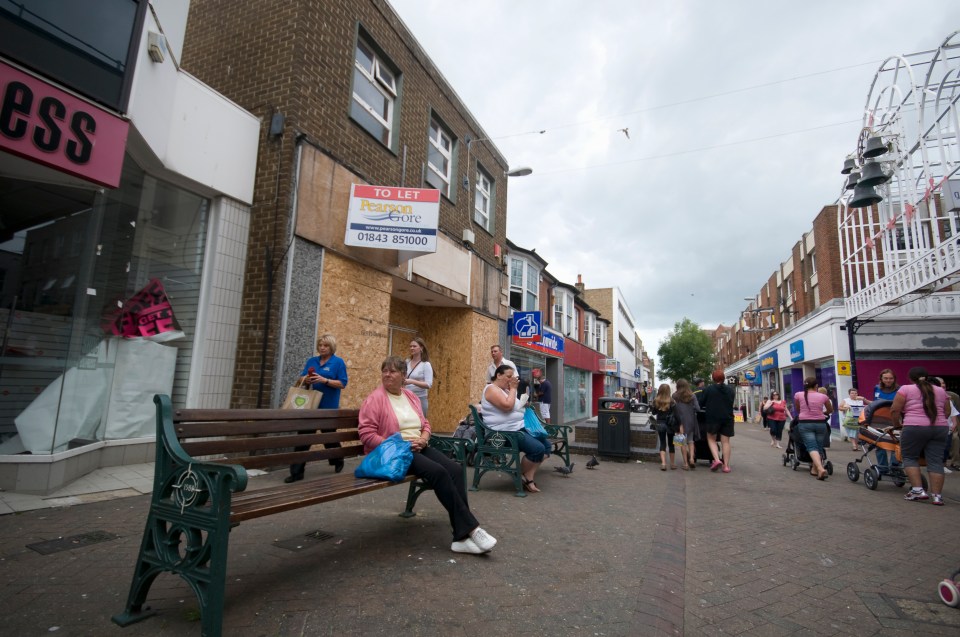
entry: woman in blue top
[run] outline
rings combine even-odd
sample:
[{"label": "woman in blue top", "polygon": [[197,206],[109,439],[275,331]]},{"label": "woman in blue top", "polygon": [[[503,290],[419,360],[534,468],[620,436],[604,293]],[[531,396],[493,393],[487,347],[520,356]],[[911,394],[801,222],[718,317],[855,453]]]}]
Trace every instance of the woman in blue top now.
[{"label": "woman in blue top", "polygon": [[[348,380],[345,362],[335,354],[337,346],[336,339],[332,334],[325,333],[317,341],[318,355],[307,360],[301,373],[301,381],[303,385],[320,392],[322,396],[318,409],[339,409],[341,391],[347,384]],[[290,475],[283,482],[290,483],[304,479],[305,463],[290,465]],[[336,473],[343,471],[344,463],[342,458],[329,460]],[[325,446],[331,448],[339,448],[341,443],[331,443]],[[296,451],[305,451],[310,447],[295,447]]]},{"label": "woman in blue top", "polygon": [[[897,394],[899,388],[896,376],[892,370],[888,368],[881,371],[878,384],[874,388],[873,400],[894,400]],[[900,466],[895,458],[888,456],[887,450],[877,449],[876,454],[878,469],[881,474],[885,474],[889,473],[891,466]]]}]

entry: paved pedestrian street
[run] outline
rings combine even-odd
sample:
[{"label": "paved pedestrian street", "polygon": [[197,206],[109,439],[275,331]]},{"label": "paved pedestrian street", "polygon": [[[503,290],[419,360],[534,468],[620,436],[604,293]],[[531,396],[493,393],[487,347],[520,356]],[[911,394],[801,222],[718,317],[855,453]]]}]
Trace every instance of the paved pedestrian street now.
[{"label": "paved pedestrian street", "polygon": [[[398,487],[240,524],[231,534],[223,635],[428,635],[432,636],[605,635],[960,635],[960,610],[944,606],[937,597],[937,583],[960,567],[957,531],[960,518],[960,473],[947,476],[945,507],[902,500],[904,490],[882,480],[875,492],[847,479],[844,467],[855,454],[836,440],[829,452],[836,470],[825,483],[785,466],[759,425],[737,424],[730,474],[711,473],[703,462],[695,471],[660,471],[658,463],[605,460],[594,470],[584,469],[588,457],[578,456],[570,478],[553,471],[559,461],[549,458],[536,480],[543,493],[517,499],[507,479],[487,474],[470,504],[486,529],[500,541],[491,554],[480,557],[451,553],[448,517],[430,493],[421,498],[416,518],[400,519],[407,488]],[[109,617],[123,610],[149,500],[148,495],[0,516],[1,632],[7,635],[200,636],[196,597],[180,579],[164,574],[154,583],[147,602],[159,615],[121,630]],[[285,470],[251,479],[253,488],[282,480]]]}]

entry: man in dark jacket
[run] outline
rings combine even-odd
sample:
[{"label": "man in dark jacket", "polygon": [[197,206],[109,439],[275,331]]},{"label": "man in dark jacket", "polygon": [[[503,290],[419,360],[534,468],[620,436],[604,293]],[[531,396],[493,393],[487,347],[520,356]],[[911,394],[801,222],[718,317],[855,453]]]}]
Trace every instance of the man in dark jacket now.
[{"label": "man in dark jacket", "polygon": [[[705,413],[705,426],[707,433],[707,437],[713,459],[710,468],[714,472],[722,467],[723,473],[730,473],[731,439],[734,435],[734,418],[733,413],[735,397],[735,389],[725,384],[725,377],[722,370],[715,370],[712,375],[713,384],[707,387],[700,393],[696,395]],[[722,461],[721,461],[717,444],[718,435],[722,450]]]}]

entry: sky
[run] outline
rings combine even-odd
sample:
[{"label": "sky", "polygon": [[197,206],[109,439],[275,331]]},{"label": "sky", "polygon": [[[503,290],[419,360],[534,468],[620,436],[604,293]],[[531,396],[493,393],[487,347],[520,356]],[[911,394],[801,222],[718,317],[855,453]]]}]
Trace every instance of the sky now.
[{"label": "sky", "polygon": [[686,317],[706,328],[732,324],[791,250],[824,206],[836,203],[846,177],[839,173],[845,156],[855,148],[870,87],[882,62],[891,56],[935,49],[960,26],[960,2],[953,0],[808,0],[802,3],[767,0],[388,0],[512,167],[530,166],[532,175],[509,179],[507,237],[522,248],[535,249],[555,277],[572,285],[580,274],[587,288],[619,287],[627,300],[646,350],[652,356],[675,323]]}]

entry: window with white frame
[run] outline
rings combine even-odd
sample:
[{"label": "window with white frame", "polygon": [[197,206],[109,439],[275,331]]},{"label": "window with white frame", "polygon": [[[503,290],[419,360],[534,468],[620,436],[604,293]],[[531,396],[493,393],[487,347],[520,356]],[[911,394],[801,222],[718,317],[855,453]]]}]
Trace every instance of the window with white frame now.
[{"label": "window with white frame", "polygon": [[430,120],[427,169],[426,181],[448,198],[451,196],[451,183],[453,147],[453,141],[451,135],[435,117]]},{"label": "window with white frame", "polygon": [[525,283],[526,293],[525,311],[535,311],[539,309],[539,270],[527,261],[526,268],[526,279]]},{"label": "window with white frame", "polygon": [[595,349],[602,353],[606,353],[607,349],[607,325],[598,321],[596,329],[596,344]]},{"label": "window with white frame", "polygon": [[395,125],[395,111],[397,95],[397,79],[398,75],[386,61],[374,51],[373,47],[362,39],[358,39],[355,54],[355,61],[353,79],[353,92],[350,112],[350,116],[383,144],[390,146]]},{"label": "window with white frame", "polygon": [[574,310],[573,295],[559,287],[554,290],[554,318],[553,327],[567,337],[572,334]]},{"label": "window with white frame", "polygon": [[474,221],[488,232],[492,232],[493,198],[494,188],[492,179],[481,169],[478,167],[476,172],[475,185]]},{"label": "window with white frame", "polygon": [[583,342],[588,346],[592,346],[596,341],[596,329],[597,325],[596,320],[596,316],[591,312],[586,312],[584,319],[584,335]]},{"label": "window with white frame", "polygon": [[539,302],[538,297],[540,270],[521,257],[510,257],[510,308],[517,311],[535,311],[539,309]]}]

